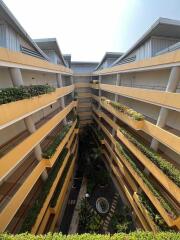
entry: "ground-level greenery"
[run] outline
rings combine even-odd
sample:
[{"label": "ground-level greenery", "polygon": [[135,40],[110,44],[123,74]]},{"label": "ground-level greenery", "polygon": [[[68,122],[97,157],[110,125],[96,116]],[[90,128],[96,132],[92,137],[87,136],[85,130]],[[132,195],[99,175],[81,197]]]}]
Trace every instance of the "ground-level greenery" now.
[{"label": "ground-level greenery", "polygon": [[133,232],[128,234],[124,233],[120,233],[112,235],[91,234],[73,235],[63,235],[59,233],[53,233],[55,234],[50,233],[46,235],[37,235],[37,236],[30,234],[26,233],[17,235],[5,234],[0,234],[0,240],[180,240],[180,234],[176,233],[168,232],[159,232],[156,234],[151,233],[153,232],[144,232],[136,231],[138,232]]}]

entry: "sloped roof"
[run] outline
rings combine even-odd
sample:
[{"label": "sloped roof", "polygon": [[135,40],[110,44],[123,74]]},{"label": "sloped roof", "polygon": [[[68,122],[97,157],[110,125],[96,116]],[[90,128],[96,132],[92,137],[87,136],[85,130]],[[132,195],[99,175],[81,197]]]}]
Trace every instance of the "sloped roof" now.
[{"label": "sloped roof", "polygon": [[132,47],[119,58],[112,64],[113,65],[111,66],[118,65],[119,62],[126,57],[141,45],[148,39],[153,36],[160,37],[179,38],[180,38],[180,22],[179,20],[175,20],[164,18],[159,18],[142,36]]}]

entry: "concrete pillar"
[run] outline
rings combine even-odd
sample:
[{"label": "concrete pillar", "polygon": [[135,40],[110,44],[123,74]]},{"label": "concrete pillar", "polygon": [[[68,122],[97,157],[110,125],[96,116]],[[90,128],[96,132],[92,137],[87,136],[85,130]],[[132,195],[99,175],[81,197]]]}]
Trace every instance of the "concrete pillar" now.
[{"label": "concrete pillar", "polygon": [[[118,86],[120,85],[121,78],[120,74],[117,74],[116,81],[115,85]],[[118,96],[119,95],[115,94],[114,99],[115,102],[119,101],[118,100]],[[113,128],[112,133],[113,138],[115,135],[115,131]],[[113,121],[116,122],[117,120],[117,119],[114,115],[113,117]],[[113,145],[112,143],[111,146]]]},{"label": "concrete pillar", "polygon": [[[32,118],[32,116],[29,116],[24,119],[24,120],[26,127],[31,134],[35,132],[36,130],[36,128],[34,122]],[[34,149],[34,153],[37,160],[40,161],[42,160],[42,152],[40,144],[37,144],[35,148]],[[45,169],[44,171],[41,175],[42,180],[45,181],[47,180],[48,176],[47,172]]]},{"label": "concrete pillar", "polygon": [[[63,87],[62,76],[62,75],[58,73],[57,76],[57,84],[58,88],[59,88]],[[65,107],[65,97],[61,97],[60,100],[60,105],[62,108],[63,110]],[[66,116],[63,120],[63,124],[66,125],[67,125],[67,120]]]},{"label": "concrete pillar", "polygon": [[[23,86],[24,84],[22,77],[21,70],[18,68],[9,68],[10,73],[12,81],[14,86]],[[24,121],[26,126],[29,132],[32,133],[36,131],[35,125],[33,121],[31,116],[29,116],[24,119]],[[38,161],[40,161],[42,158],[42,151],[40,145],[38,144],[34,149],[35,156]],[[48,175],[46,169],[42,174],[41,176],[44,182],[47,179]]]},{"label": "concrete pillar", "polygon": [[9,68],[10,73],[12,81],[14,86],[20,86],[24,85],[24,83],[22,77],[21,70],[18,68]]},{"label": "concrete pillar", "polygon": [[[101,109],[101,103],[99,103],[98,106],[98,110],[100,113]],[[99,74],[99,84],[101,84],[102,78],[101,74],[100,76]],[[99,87],[99,100],[101,98],[102,94],[101,95],[101,90]],[[98,124],[98,128],[100,131],[100,127]],[[101,121],[101,118],[98,119]]]},{"label": "concrete pillar", "polygon": [[[180,79],[180,67],[173,67],[171,70],[171,71],[168,83],[166,88],[166,92],[175,92]],[[168,114],[168,109],[161,107],[158,119],[156,125],[157,126],[162,128],[166,125]],[[151,144],[151,148],[156,151],[158,150],[159,142],[155,139],[153,137]]]}]

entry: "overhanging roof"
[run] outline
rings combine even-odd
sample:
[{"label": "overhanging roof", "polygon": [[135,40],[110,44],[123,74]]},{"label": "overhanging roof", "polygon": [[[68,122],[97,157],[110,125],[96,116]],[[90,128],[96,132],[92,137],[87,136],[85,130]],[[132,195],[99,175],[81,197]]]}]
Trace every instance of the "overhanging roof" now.
[{"label": "overhanging roof", "polygon": [[3,19],[23,38],[35,49],[47,60],[49,60],[45,53],[43,52],[31,38],[21,25],[8,8],[4,3],[2,0],[0,0],[0,17],[1,15]]},{"label": "overhanging roof", "polygon": [[151,37],[155,36],[158,37],[164,37],[171,38],[180,39],[180,22],[179,20],[175,20],[164,18],[159,18],[143,35],[132,47],[119,58],[112,64],[112,66],[116,65],[123,59],[128,55],[131,53],[141,45],[148,39]]},{"label": "overhanging roof", "polygon": [[34,39],[34,40],[39,47],[43,50],[55,50],[55,51],[62,61],[65,66],[66,66],[66,63],[62,54],[56,38],[44,38],[42,39]]},{"label": "overhanging roof", "polygon": [[116,59],[122,56],[124,54],[120,52],[106,52],[103,57],[99,64],[98,65],[95,70],[97,70],[104,62],[107,58],[116,58]]}]

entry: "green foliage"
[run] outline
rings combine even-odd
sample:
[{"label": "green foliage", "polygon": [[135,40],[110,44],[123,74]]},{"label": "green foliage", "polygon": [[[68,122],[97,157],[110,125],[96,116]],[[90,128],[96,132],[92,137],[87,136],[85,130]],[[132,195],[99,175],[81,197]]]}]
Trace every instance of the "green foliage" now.
[{"label": "green foliage", "polygon": [[108,235],[94,234],[87,234],[89,233],[83,234],[67,235],[63,235],[60,233],[49,233],[46,235],[34,235],[27,233],[16,235],[7,234],[7,233],[0,234],[0,240],[180,240],[180,236],[179,233],[169,232],[159,232],[155,234],[151,232],[147,232],[137,231],[136,232],[132,232],[128,234],[124,233],[119,233],[112,235],[106,234]]},{"label": "green foliage", "polygon": [[124,129],[121,126],[120,130],[123,135],[131,142],[147,157],[163,171],[172,181],[180,187],[180,170],[178,169],[172,164],[165,159],[163,158],[157,153],[151,149],[145,146],[137,140],[129,133]]},{"label": "green foliage", "polygon": [[24,99],[33,98],[31,97],[38,96],[44,94],[50,93],[55,91],[55,88],[51,86],[47,85],[33,85],[29,86],[25,86],[6,88],[1,88],[0,91],[0,105]]},{"label": "green foliage", "polygon": [[39,213],[40,213],[41,209],[48,194],[54,181],[63,162],[68,151],[65,147],[61,153],[58,158],[48,177],[47,181],[44,183],[42,191],[41,191],[31,209],[29,209],[27,216],[24,221],[21,228],[20,232],[29,232],[33,226],[34,225]]},{"label": "green foliage", "polygon": [[55,191],[50,204],[52,208],[56,206],[57,201],[62,189],[63,185],[69,169],[73,158],[73,156],[71,155],[66,165],[62,175],[58,184]]},{"label": "green foliage", "polygon": [[98,233],[100,231],[101,223],[101,218],[99,214],[94,210],[90,211],[89,205],[86,199],[82,199],[79,213],[79,224],[81,231],[85,232],[94,233]]},{"label": "green foliage", "polygon": [[143,191],[140,195],[139,193],[139,198],[141,202],[146,209],[153,220],[159,228],[161,231],[165,231],[169,230],[169,228],[165,221],[164,220],[154,206],[144,192]]},{"label": "green foliage", "polygon": [[144,120],[144,116],[140,113],[139,113],[132,109],[118,102],[115,102],[107,99],[103,97],[102,99],[101,97],[101,101],[106,101],[108,103],[114,108],[118,111],[119,111],[125,114],[135,120],[139,121]]},{"label": "green foliage", "polygon": [[91,124],[90,127],[94,133],[97,137],[99,141],[103,140],[104,138],[102,131],[97,128],[94,124]]},{"label": "green foliage", "polygon": [[170,216],[174,219],[177,217],[177,214],[173,208],[170,204],[159,192],[152,183],[148,180],[148,176],[142,171],[140,170],[134,160],[129,157],[125,151],[125,150],[117,141],[117,148],[119,152],[123,155],[130,164],[135,171],[141,178],[146,185],[155,197],[158,199],[162,206]]},{"label": "green foliage", "polygon": [[65,125],[61,131],[60,129],[60,132],[55,138],[51,145],[43,152],[43,157],[47,159],[50,159],[54,154],[59,145],[64,138],[67,133],[69,130],[71,126],[70,125],[66,125],[66,127]]},{"label": "green foliage", "polygon": [[111,224],[112,228],[114,231],[115,232],[121,233],[119,232],[129,233],[131,230],[133,221],[132,220],[131,214],[130,213],[130,209],[126,206],[122,207],[124,208],[118,208],[120,209],[117,208],[111,220]]}]

